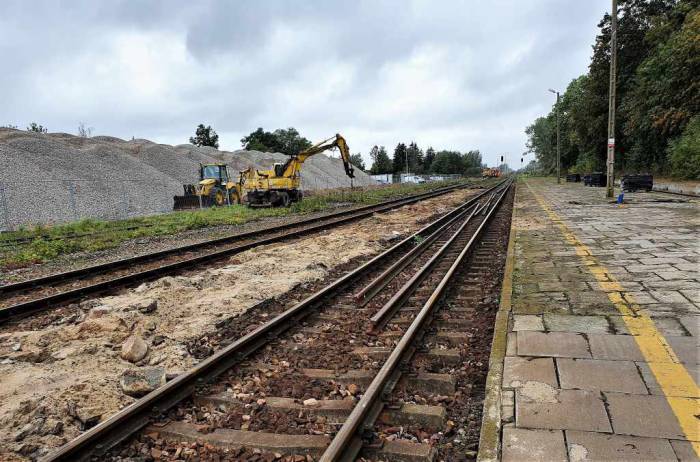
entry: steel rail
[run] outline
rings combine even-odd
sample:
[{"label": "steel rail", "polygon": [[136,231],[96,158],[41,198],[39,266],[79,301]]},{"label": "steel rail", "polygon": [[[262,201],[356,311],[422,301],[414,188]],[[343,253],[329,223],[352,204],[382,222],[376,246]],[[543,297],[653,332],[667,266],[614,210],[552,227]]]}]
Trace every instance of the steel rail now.
[{"label": "steel rail", "polygon": [[478,205],[474,202],[459,214],[443,225],[434,233],[430,237],[425,239],[421,242],[394,264],[389,267],[385,271],[355,294],[353,297],[359,307],[363,307],[379,292],[384,288],[407,266],[414,261],[431,245],[454,223],[461,218],[473,207]]},{"label": "steel rail", "polygon": [[[417,236],[423,237],[433,232],[464,208],[464,204],[449,212],[337,280],[207,358],[188,371],[130,405],[58,449],[41,460],[45,462],[68,461],[86,461],[91,457],[103,454],[110,448],[122,441],[147,424],[151,418],[165,411],[187,397],[194,391],[195,387],[215,378],[243,360],[309,315],[324,302],[327,297],[344,288],[358,277],[382,263],[400,250],[412,244]],[[469,201],[474,201],[497,188],[500,184],[481,193]]]},{"label": "steel rail", "polygon": [[361,447],[361,440],[357,433],[371,425],[383,406],[381,397],[392,390],[387,390],[387,385],[393,385],[398,380],[400,373],[399,366],[407,361],[415,349],[412,345],[415,339],[421,335],[426,322],[432,315],[439,303],[455,273],[482,233],[509,190],[509,183],[490,209],[474,234],[462,250],[447,272],[390,354],[388,358],[373,380],[320,459],[320,462],[354,461]]},{"label": "steel rail", "polygon": [[[311,226],[281,234],[263,238],[247,243],[153,268],[102,281],[82,287],[65,291],[6,307],[0,308],[0,324],[48,309],[55,305],[75,300],[90,294],[95,295],[103,292],[135,283],[147,281],[191,267],[233,255],[258,246],[279,242],[283,240],[302,236],[351,222],[370,216],[375,213],[386,211],[449,192],[456,188],[444,189],[438,193],[432,192],[427,195],[422,195],[405,198],[398,202],[387,204],[347,216],[343,216]],[[279,228],[271,228],[274,232],[289,225],[284,225]],[[340,214],[347,215],[346,211]]]},{"label": "steel rail", "polygon": [[370,319],[373,331],[380,329],[395,312],[410,296],[438,262],[447,252],[462,233],[473,218],[479,215],[490,206],[495,193],[491,193],[485,204],[477,207],[473,210],[471,214],[460,226],[457,230],[425,264],[382,306]]},{"label": "steel rail", "polygon": [[58,273],[0,286],[0,294],[14,292],[42,286],[51,283],[74,279],[81,276],[98,274],[110,270],[129,266],[135,264],[171,255],[184,253],[215,245],[225,244],[262,235],[281,231],[318,222],[320,220],[331,219],[353,214],[368,212],[375,212],[379,209],[391,206],[398,207],[409,203],[444,194],[469,186],[468,184],[450,186],[411,196],[393,199],[379,203],[341,211],[315,218],[300,220],[275,226],[217,238],[202,242],[184,245],[146,254],[126,258],[74,270]]}]

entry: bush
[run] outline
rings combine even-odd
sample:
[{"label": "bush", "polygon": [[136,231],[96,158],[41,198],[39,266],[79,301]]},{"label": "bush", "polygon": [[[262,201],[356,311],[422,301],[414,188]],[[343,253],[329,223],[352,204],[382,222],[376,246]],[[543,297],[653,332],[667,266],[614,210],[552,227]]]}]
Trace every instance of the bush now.
[{"label": "bush", "polygon": [[690,121],[684,130],[681,136],[670,143],[668,151],[673,176],[685,179],[700,179],[700,116],[695,116]]}]

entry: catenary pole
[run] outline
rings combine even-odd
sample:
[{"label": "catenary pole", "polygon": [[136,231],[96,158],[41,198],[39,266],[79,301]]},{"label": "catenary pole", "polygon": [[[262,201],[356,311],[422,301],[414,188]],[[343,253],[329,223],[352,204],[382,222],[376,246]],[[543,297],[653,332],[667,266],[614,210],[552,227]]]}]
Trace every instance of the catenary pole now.
[{"label": "catenary pole", "polygon": [[616,72],[617,50],[617,0],[612,0],[611,27],[610,54],[611,52],[610,67],[609,100],[608,134],[607,149],[607,188],[606,195],[609,199],[614,197],[614,167],[615,145],[615,111],[616,89]]}]

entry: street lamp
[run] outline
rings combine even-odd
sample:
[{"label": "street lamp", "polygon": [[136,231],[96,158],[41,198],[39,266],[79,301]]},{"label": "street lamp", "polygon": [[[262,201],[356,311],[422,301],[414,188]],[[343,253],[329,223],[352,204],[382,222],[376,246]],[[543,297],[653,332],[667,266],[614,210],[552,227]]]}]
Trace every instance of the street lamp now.
[{"label": "street lamp", "polygon": [[556,95],[556,113],[557,135],[557,183],[559,184],[561,183],[560,164],[560,131],[559,112],[559,108],[560,96],[559,92],[554,90],[550,88],[548,91]]}]

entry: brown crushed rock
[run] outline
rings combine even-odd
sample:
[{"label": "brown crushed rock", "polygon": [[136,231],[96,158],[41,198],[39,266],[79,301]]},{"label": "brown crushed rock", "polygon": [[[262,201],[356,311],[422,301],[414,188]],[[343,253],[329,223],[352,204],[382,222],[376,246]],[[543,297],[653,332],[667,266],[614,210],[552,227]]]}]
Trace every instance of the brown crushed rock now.
[{"label": "brown crushed rock", "polygon": [[[186,370],[198,361],[187,349],[192,341],[214,333],[222,320],[243,314],[251,307],[266,299],[279,297],[299,285],[323,279],[331,270],[356,258],[376,254],[398,236],[415,231],[437,214],[444,213],[474,192],[465,190],[415,204],[308,237],[253,249],[212,267],[183,276],[165,277],[115,295],[82,302],[80,312],[68,323],[51,325],[38,330],[12,331],[0,334],[0,458],[36,458],[61,445],[133,401],[122,393],[118,383],[121,372],[130,367],[160,366],[171,374]],[[148,346],[147,355],[134,365],[120,357],[123,341],[135,334],[142,336]],[[158,303],[155,311],[146,308],[154,301]]]}]

